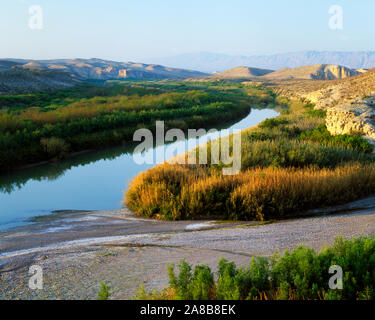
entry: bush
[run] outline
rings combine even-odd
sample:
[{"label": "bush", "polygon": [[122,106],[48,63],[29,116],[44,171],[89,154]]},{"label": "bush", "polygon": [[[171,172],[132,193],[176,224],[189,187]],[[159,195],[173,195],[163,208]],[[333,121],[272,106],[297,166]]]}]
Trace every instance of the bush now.
[{"label": "bush", "polygon": [[100,290],[98,292],[97,300],[108,300],[111,294],[110,293],[110,287],[105,283],[107,282],[103,281],[102,280]]},{"label": "bush", "polygon": [[42,138],[40,142],[44,152],[45,152],[49,159],[54,159],[58,160],[66,158],[69,154],[69,152],[70,146],[62,139],[53,137],[51,138]]},{"label": "bush", "polygon": [[331,135],[327,129],[325,124],[321,124],[318,128],[312,130],[308,130],[300,134],[300,138],[303,140],[309,140],[317,142],[321,144],[328,145],[340,146],[347,149],[352,149],[356,150],[360,152],[369,153],[373,151],[373,146],[362,137],[358,135],[351,135],[345,134],[334,136]]},{"label": "bush", "polygon": [[304,113],[307,115],[312,117],[325,118],[326,116],[326,111],[322,110],[317,110],[311,109],[313,110],[308,110]]},{"label": "bush", "polygon": [[[375,300],[375,237],[346,240],[338,237],[332,246],[318,252],[305,246],[301,246],[290,252],[286,250],[282,256],[277,253],[269,259],[257,257],[251,259],[250,264],[245,268],[239,268],[232,262],[220,259],[218,266],[218,279],[216,284],[213,280],[211,271],[208,266],[202,265],[195,267],[193,277],[191,273],[192,267],[183,260],[180,265],[180,272],[178,276],[174,274],[173,269],[169,269],[170,287],[158,293],[153,293],[153,298],[166,299],[205,300],[209,299],[216,300],[260,300],[264,299],[279,300]],[[329,281],[332,276],[329,272],[329,268],[335,264],[341,267],[344,273],[343,282],[343,289],[333,290],[329,288]],[[147,296],[143,294],[140,298]]]},{"label": "bush", "polygon": [[174,265],[168,265],[169,282],[170,286],[175,292],[175,297],[180,300],[206,300],[211,299],[214,295],[214,278],[212,273],[209,267],[205,265],[197,265],[194,269],[193,275],[191,271],[193,269],[189,266],[185,260],[182,260],[179,266],[179,274],[177,277],[174,272]]},{"label": "bush", "polygon": [[257,126],[263,129],[267,129],[265,128],[271,129],[279,126],[288,124],[289,122],[289,121],[283,118],[269,118],[271,119],[266,119]]}]

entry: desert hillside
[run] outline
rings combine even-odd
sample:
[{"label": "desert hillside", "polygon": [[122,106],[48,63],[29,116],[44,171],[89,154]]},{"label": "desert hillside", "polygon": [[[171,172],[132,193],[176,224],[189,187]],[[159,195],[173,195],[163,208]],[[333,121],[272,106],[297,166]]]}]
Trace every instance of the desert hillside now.
[{"label": "desert hillside", "polygon": [[269,79],[301,79],[324,80],[330,80],[343,79],[355,76],[365,72],[365,70],[356,70],[348,68],[343,66],[335,65],[318,64],[316,65],[308,66],[304,66],[296,68],[284,68],[265,75],[264,74],[264,78]]},{"label": "desert hillside", "polygon": [[26,62],[12,67],[14,68],[30,70],[55,70],[64,71],[71,74],[83,80],[90,79],[106,80],[111,79],[120,79],[127,78],[145,80],[178,79],[182,79],[190,77],[195,77],[206,76],[207,74],[195,71],[181,69],[169,68],[164,66],[131,62],[125,62],[127,63],[95,59],[69,59],[67,60],[51,60],[27,61]]},{"label": "desert hillside", "polygon": [[7,94],[13,94],[26,93],[59,89],[73,86],[81,82],[80,80],[69,74],[64,72],[58,71],[30,70],[23,70],[12,69],[0,72],[0,95]]},{"label": "desert hillside", "polygon": [[99,59],[73,59],[45,60],[35,61],[37,60],[2,59],[0,62],[0,94],[9,94],[29,92],[48,90],[62,88],[74,85],[81,81],[92,79],[98,80],[121,79],[146,80],[181,79],[192,77],[198,77],[207,76],[208,74],[195,71],[171,68],[158,65],[129,62],[125,63],[121,62],[108,61]]},{"label": "desert hillside", "polygon": [[264,76],[274,71],[272,70],[262,69],[249,67],[241,66],[239,66],[216,74],[212,76],[212,78],[219,79],[250,79],[255,77]]},{"label": "desert hillside", "polygon": [[375,145],[375,68],[365,73],[351,78],[334,81],[329,85],[318,90],[303,95],[304,98],[309,100],[315,104],[315,108],[326,110],[327,114],[326,122],[327,128],[331,134],[349,134],[353,132],[358,132],[365,136],[371,143]]},{"label": "desert hillside", "polygon": [[303,96],[316,104],[318,108],[323,109],[352,102],[356,100],[361,100],[365,97],[375,94],[375,69],[372,69],[367,72],[354,77],[328,82],[329,84],[317,90],[304,94]]}]

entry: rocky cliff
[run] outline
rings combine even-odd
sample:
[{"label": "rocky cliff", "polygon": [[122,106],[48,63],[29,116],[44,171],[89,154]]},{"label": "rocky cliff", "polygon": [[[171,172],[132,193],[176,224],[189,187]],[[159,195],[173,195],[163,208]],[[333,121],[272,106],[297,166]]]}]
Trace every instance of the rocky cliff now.
[{"label": "rocky cliff", "polygon": [[327,111],[327,115],[326,122],[328,130],[334,135],[355,132],[362,133],[369,141],[375,145],[375,68],[363,74],[349,79],[334,82],[330,85],[318,90],[302,95],[305,98],[316,104],[316,109],[322,109]]},{"label": "rocky cliff", "polygon": [[349,134],[357,132],[363,134],[365,138],[375,146],[375,95],[357,103],[337,106],[327,109],[326,125],[331,134],[335,135],[342,134]]}]

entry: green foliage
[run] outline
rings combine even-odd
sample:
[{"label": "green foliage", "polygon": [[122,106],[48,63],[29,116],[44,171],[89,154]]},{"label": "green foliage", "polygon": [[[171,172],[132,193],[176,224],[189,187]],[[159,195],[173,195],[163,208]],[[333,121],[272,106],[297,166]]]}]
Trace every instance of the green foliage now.
[{"label": "green foliage", "polygon": [[347,148],[343,149],[342,147],[335,145],[327,145],[316,142],[302,141],[295,139],[266,140],[254,141],[244,141],[242,148],[242,170],[259,166],[264,167],[269,167],[269,166],[281,168],[290,167],[297,167],[301,168],[305,167],[314,166],[321,168],[327,167],[332,168],[347,162],[364,162],[370,158],[358,150]]},{"label": "green foliage", "polygon": [[66,158],[68,156],[70,147],[63,139],[54,137],[50,137],[52,138],[42,138],[40,143],[44,151],[49,159],[57,159],[57,160]]},{"label": "green foliage", "polygon": [[301,133],[300,138],[303,140],[309,140],[317,142],[321,144],[328,145],[340,146],[347,149],[352,149],[356,150],[360,152],[368,153],[372,152],[373,148],[372,145],[359,135],[351,135],[345,134],[334,136],[331,135],[327,129],[325,124],[321,124],[320,126],[314,129],[305,131]]},{"label": "green foliage", "polygon": [[177,277],[175,274],[173,265],[168,265],[168,269],[169,281],[170,287],[175,290],[175,295],[176,299],[181,300],[207,300],[211,298],[213,294],[214,288],[214,278],[212,273],[209,267],[205,265],[198,265],[194,268],[194,272],[192,274],[192,269],[190,265],[184,260],[182,260],[179,265],[179,273]]},{"label": "green foliage", "polygon": [[[192,267],[184,261],[180,263],[180,276],[170,272],[170,285],[174,292],[173,296],[167,297],[173,299],[202,300],[243,300],[247,299],[298,300],[375,300],[374,290],[375,286],[375,237],[348,240],[336,238],[334,245],[319,252],[305,246],[301,246],[291,251],[285,251],[281,257],[277,252],[270,259],[262,258],[252,258],[248,266],[239,268],[232,262],[221,259],[218,264],[218,279],[215,285],[213,281],[212,274],[208,266],[201,265],[196,267],[192,277],[191,272]],[[329,268],[334,265],[339,265],[343,270],[343,289],[333,290],[329,288],[329,281],[332,276],[329,272]],[[183,279],[183,283],[177,283],[176,278]],[[185,294],[181,297],[181,290],[185,290]],[[163,295],[159,295],[159,299],[163,299]]]},{"label": "green foliage", "polygon": [[102,280],[100,290],[98,291],[97,300],[108,300],[111,294],[110,291],[110,287],[105,283],[107,282],[103,281]]},{"label": "green foliage", "polygon": [[283,118],[269,118],[271,119],[267,119],[260,123],[258,126],[263,129],[271,129],[275,128],[279,126],[285,125],[289,123],[289,121]]},{"label": "green foliage", "polygon": [[325,119],[326,115],[326,112],[323,110],[318,110],[310,109],[312,110],[308,110],[304,113],[307,115],[313,117],[321,118]]},{"label": "green foliage", "polygon": [[250,265],[246,268],[242,268],[237,269],[235,264],[224,259],[220,259],[218,267],[218,277],[216,295],[218,300],[237,300],[252,299],[258,296],[259,292],[264,291],[269,289],[269,263],[267,259],[259,257],[253,258],[250,261]]}]

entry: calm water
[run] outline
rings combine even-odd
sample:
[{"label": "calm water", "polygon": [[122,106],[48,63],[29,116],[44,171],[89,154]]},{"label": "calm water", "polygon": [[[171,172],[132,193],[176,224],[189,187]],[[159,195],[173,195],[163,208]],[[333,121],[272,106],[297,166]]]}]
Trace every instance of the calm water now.
[{"label": "calm water", "polygon": [[[139,165],[134,162],[133,157],[134,146],[123,146],[81,155],[55,164],[50,164],[18,171],[7,175],[0,176],[0,230],[18,226],[28,223],[28,219],[34,216],[46,215],[55,210],[108,210],[121,208],[121,200],[129,182],[134,176],[153,165]],[[276,116],[277,112],[270,109],[257,110],[253,109],[248,116],[236,123],[225,127],[231,130],[236,129],[243,129],[253,126],[266,119]],[[154,148],[148,152],[154,152]],[[188,143],[184,140],[183,144]]]}]

